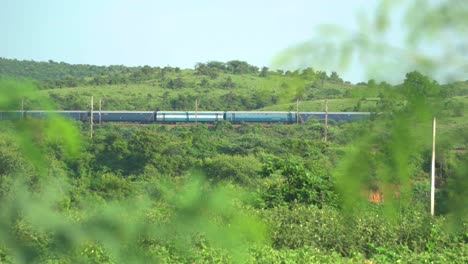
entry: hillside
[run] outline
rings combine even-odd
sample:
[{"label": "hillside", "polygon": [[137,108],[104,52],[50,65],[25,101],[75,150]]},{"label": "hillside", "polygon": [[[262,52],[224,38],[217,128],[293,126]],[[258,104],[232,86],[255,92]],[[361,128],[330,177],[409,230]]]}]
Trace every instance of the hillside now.
[{"label": "hillside", "polygon": [[[385,104],[400,105],[404,104],[397,92],[400,86],[392,86],[386,83],[376,83],[373,79],[365,83],[352,84],[341,79],[336,72],[328,73],[310,68],[299,71],[272,71],[265,67],[260,68],[241,61],[199,63],[192,69],[181,69],[177,67],[144,67],[74,65],[65,63],[24,61],[13,60],[0,58],[0,76],[32,80],[40,89],[38,93],[24,98],[24,109],[40,109],[40,98],[50,98],[57,109],[78,110],[87,110],[90,106],[90,99],[93,95],[96,110],[101,99],[103,110],[194,110],[197,99],[199,111],[222,110],[231,110],[296,111],[296,99],[300,98],[299,111],[325,111],[325,99],[328,99],[328,111],[375,111]],[[449,129],[466,126],[468,94],[468,81],[460,81],[440,86],[443,111],[442,125],[446,125]],[[18,110],[21,106],[21,102],[17,102]]]},{"label": "hillside", "polygon": [[[359,98],[368,93],[367,84],[355,85],[344,81],[334,72],[328,75],[324,72],[307,69],[300,71],[271,71],[265,67],[261,69],[241,61],[198,63],[193,70],[168,67],[141,67],[74,65],[65,63],[22,61],[0,59],[0,75],[34,80],[40,89],[42,94],[53,99],[59,109],[69,109],[78,110],[88,109],[90,95],[104,100],[104,108],[108,110],[152,110],[156,109],[173,110],[189,110],[194,108],[195,99],[199,99],[199,107],[203,110],[253,110],[265,107],[295,102],[297,97],[304,101],[324,99]],[[25,109],[33,109],[38,105],[31,99],[25,99]],[[377,89],[371,93],[377,97]]]}]

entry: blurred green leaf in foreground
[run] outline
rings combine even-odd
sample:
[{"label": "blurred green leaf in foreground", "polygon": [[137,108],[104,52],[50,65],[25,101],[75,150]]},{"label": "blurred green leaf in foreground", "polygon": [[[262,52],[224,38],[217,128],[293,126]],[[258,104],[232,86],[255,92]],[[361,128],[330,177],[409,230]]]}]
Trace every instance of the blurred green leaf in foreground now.
[{"label": "blurred green leaf in foreground", "polygon": [[[173,251],[170,255],[189,259],[206,244],[232,262],[243,262],[247,252],[247,246],[265,241],[265,226],[256,218],[243,212],[243,201],[247,198],[240,189],[233,186],[212,186],[206,183],[198,173],[192,173],[183,182],[169,181],[160,181],[157,186],[149,186],[149,190],[157,188],[157,196],[151,191],[132,198],[106,201],[86,194],[75,186],[76,182],[58,165],[59,161],[47,152],[51,146],[61,149],[62,160],[72,159],[81,151],[80,134],[75,124],[58,117],[41,120],[26,119],[2,122],[1,134],[5,136],[2,141],[1,162],[5,165],[0,172],[0,261],[18,263],[126,263],[160,262],[165,256],[150,253],[160,247]],[[11,109],[24,96],[34,92],[34,88],[29,82],[0,79],[1,109]]]},{"label": "blurred green leaf in foreground", "polygon": [[[438,117],[444,122],[442,110],[441,86],[434,79],[444,82],[464,80],[468,67],[468,2],[461,0],[432,1],[428,0],[400,1],[381,0],[377,2],[374,13],[363,12],[357,13],[357,25],[355,31],[333,25],[322,25],[311,40],[290,47],[276,57],[273,64],[283,67],[317,67],[344,71],[352,68],[352,72],[364,71],[372,83],[381,81],[394,83],[404,79],[402,84],[384,89],[379,96],[381,100],[376,119],[358,141],[354,142],[336,172],[346,208],[350,209],[357,206],[364,190],[375,189],[382,192],[390,215],[395,215],[401,205],[409,205],[408,195],[411,183],[417,179],[413,161],[419,159],[431,149],[431,126],[433,117]],[[462,157],[456,161],[444,187],[449,196],[435,207],[450,204],[450,211],[456,215],[454,219],[467,214],[468,192],[464,189],[455,186],[465,186],[468,172],[463,164],[467,159]],[[437,148],[444,144],[449,149],[466,138],[466,132],[461,132],[452,137],[438,138]],[[445,132],[441,126],[438,131],[439,135]]]}]

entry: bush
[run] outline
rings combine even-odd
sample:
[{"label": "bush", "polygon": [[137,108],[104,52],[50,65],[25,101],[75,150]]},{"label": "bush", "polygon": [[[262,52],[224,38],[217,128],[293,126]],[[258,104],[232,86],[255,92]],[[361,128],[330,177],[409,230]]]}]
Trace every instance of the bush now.
[{"label": "bush", "polygon": [[90,189],[97,192],[104,198],[107,199],[124,198],[129,196],[133,192],[132,187],[130,182],[111,173],[103,173],[92,179],[90,185]]},{"label": "bush", "polygon": [[320,207],[325,206],[336,206],[338,201],[338,197],[334,187],[334,183],[329,172],[318,163],[309,165],[313,168],[308,169],[304,167],[304,163],[299,160],[286,160],[266,161],[262,173],[263,176],[268,177],[275,174],[282,176],[274,181],[267,183],[266,189],[262,194],[265,207],[272,207],[289,203],[294,203],[313,204]]},{"label": "bush", "polygon": [[244,156],[236,155],[232,156],[223,154],[210,158],[206,159],[204,163],[204,167],[208,177],[211,179],[220,180],[227,180],[242,184],[250,184],[255,181],[258,177],[258,173],[261,168],[261,163],[253,156]]},{"label": "bush", "polygon": [[326,251],[333,250],[343,254],[349,255],[353,252],[359,252],[358,248],[353,243],[353,238],[348,231],[348,229],[338,211],[329,207],[321,209],[315,206],[309,206],[296,204],[289,207],[278,207],[262,211],[261,213],[271,228],[271,234],[272,244],[275,249],[280,249],[285,248],[294,249],[306,247],[311,247]]},{"label": "bush", "polygon": [[347,215],[334,208],[327,207],[320,209],[315,206],[297,205],[285,206],[264,210],[260,212],[270,226],[271,240],[274,249],[296,249],[306,247],[310,247],[325,251],[334,251],[346,256],[352,256],[357,253],[363,254],[368,258],[386,259],[384,262],[395,262],[406,258],[425,259],[426,254],[433,256],[439,253],[444,255],[447,250],[447,258],[452,259],[454,255],[461,256],[467,251],[466,240],[466,227],[457,233],[453,233],[446,229],[446,224],[443,218],[431,219],[428,213],[417,207],[413,207],[403,210],[396,217],[389,217],[381,206],[371,206],[367,209],[363,208],[357,214]]}]

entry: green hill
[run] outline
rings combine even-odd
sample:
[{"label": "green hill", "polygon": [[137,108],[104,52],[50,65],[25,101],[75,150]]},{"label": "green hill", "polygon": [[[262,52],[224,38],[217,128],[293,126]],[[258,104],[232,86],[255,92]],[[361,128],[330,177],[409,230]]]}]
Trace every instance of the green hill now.
[{"label": "green hill", "polygon": [[[296,99],[300,98],[299,111],[324,111],[324,101],[328,98],[328,111],[374,111],[382,98],[382,104],[388,101],[398,101],[397,96],[393,98],[382,97],[385,91],[397,90],[399,86],[392,86],[386,83],[377,83],[371,80],[366,83],[352,84],[342,80],[336,72],[327,73],[309,68],[299,71],[272,71],[265,67],[261,68],[239,61],[198,63],[193,69],[181,69],[177,67],[151,67],[146,65],[141,67],[76,65],[60,62],[46,62],[22,61],[0,58],[0,76],[32,80],[40,88],[39,95],[51,99],[58,109],[85,110],[90,109],[90,99],[93,95],[96,109],[101,98],[103,110],[194,110],[197,99],[200,111],[221,110],[248,110],[283,111],[296,110]],[[466,114],[466,107],[468,91],[468,81],[460,81],[441,86],[445,115],[458,122],[464,122],[463,118]],[[24,98],[24,110],[41,108],[36,95]],[[18,102],[18,110],[22,103]]]},{"label": "green hill", "polygon": [[[152,110],[156,109],[173,110],[192,110],[195,102],[198,98],[200,110],[252,110],[295,102],[298,96],[301,100],[340,99],[346,97],[356,98],[366,93],[367,85],[354,85],[344,81],[334,72],[329,75],[323,72],[306,69],[302,71],[272,71],[265,67],[261,69],[241,61],[199,63],[192,69],[182,69],[175,67],[155,67],[145,66],[141,67],[74,65],[66,63],[23,61],[0,59],[0,75],[33,80],[41,90],[40,94],[53,99],[59,109],[68,109],[81,110],[88,109],[91,96],[104,100],[104,108],[108,110]],[[38,105],[33,98],[25,98],[25,109],[34,109]]]}]

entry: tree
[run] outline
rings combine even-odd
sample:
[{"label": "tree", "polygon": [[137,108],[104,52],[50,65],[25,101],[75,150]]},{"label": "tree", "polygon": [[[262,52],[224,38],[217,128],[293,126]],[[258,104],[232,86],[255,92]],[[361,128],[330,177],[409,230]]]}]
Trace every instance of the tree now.
[{"label": "tree", "polygon": [[339,75],[334,71],[333,71],[330,76],[329,79],[330,81],[338,83],[343,83],[343,79],[339,77]]},{"label": "tree", "polygon": [[79,83],[79,80],[73,77],[74,76],[67,75],[66,77],[65,75],[64,82],[63,80],[65,86],[68,87],[77,87]]},{"label": "tree", "polygon": [[253,95],[253,99],[256,105],[256,109],[262,108],[266,106],[271,103],[272,98],[270,92],[266,90],[257,90]]},{"label": "tree", "polygon": [[268,69],[269,71],[268,67],[264,67],[266,66],[262,67],[262,68],[259,75],[261,77],[267,77],[268,73]]},{"label": "tree", "polygon": [[403,85],[406,95],[413,98],[418,97],[434,97],[439,95],[440,89],[438,83],[434,81],[432,81],[427,77],[416,71],[412,71],[414,72],[407,73]]},{"label": "tree", "polygon": [[269,177],[276,172],[279,172],[284,179],[269,186],[263,195],[267,206],[274,207],[286,203],[296,203],[313,204],[321,207],[324,205],[336,205],[338,199],[337,194],[334,189],[334,183],[330,175],[320,166],[315,166],[312,170],[306,169],[300,161],[287,159],[289,160],[267,160],[262,170],[263,177]]},{"label": "tree", "polygon": [[[216,72],[220,69],[216,67],[211,65],[212,66],[208,66],[208,64],[201,63],[197,63],[195,67],[196,74],[199,75],[203,75],[208,76],[212,79],[216,79],[218,76],[218,72]],[[218,65],[217,63],[214,65]],[[209,62],[212,63],[214,62]],[[224,67],[223,68],[224,70]]]},{"label": "tree", "polygon": [[195,66],[195,71],[197,75],[207,75],[207,72],[208,68],[206,64],[202,63],[197,63]]},{"label": "tree", "polygon": [[222,62],[216,61],[210,61],[206,63],[206,66],[211,69],[218,70],[224,72],[226,69],[226,64]]},{"label": "tree", "polygon": [[321,82],[321,88],[325,87],[324,86],[324,81],[328,78],[326,72],[324,71],[317,71],[317,73],[316,73],[318,77],[318,78]]},{"label": "tree", "polygon": [[258,72],[258,67],[250,65],[247,62],[238,60],[233,60],[226,63],[226,69],[228,73],[237,74],[257,74]]},{"label": "tree", "polygon": [[141,69],[141,71],[144,75],[148,75],[153,72],[153,70],[150,66],[146,65]]},{"label": "tree", "polygon": [[314,79],[316,75],[314,69],[310,67],[307,68],[302,70],[301,77],[307,80],[309,80]]},{"label": "tree", "polygon": [[185,83],[182,77],[178,76],[177,78],[173,79],[169,79],[169,80],[166,85],[167,88],[174,89],[174,88],[177,89],[183,88],[185,85]]},{"label": "tree", "polygon": [[199,84],[201,88],[202,87],[209,87],[210,83],[209,82],[206,78],[202,78]]},{"label": "tree", "polygon": [[222,84],[222,87],[225,88],[234,88],[236,85],[233,81],[231,77],[229,75]]}]

